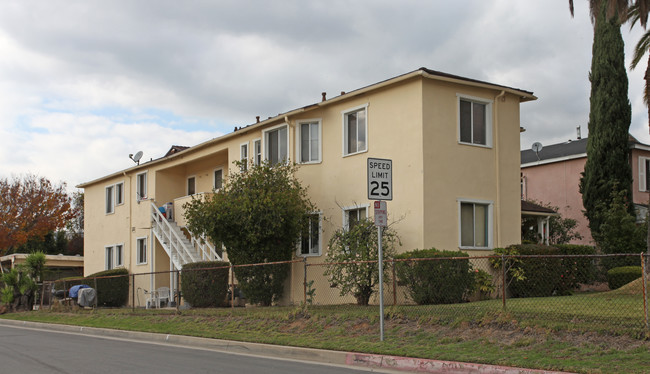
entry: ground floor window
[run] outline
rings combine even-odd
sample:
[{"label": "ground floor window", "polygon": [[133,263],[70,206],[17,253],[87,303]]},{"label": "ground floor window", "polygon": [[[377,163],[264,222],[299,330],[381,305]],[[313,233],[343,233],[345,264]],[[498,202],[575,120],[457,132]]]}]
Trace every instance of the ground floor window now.
[{"label": "ground floor window", "polygon": [[147,263],[147,238],[145,237],[143,238],[139,238],[138,237],[136,246],[137,250],[137,263],[138,265]]},{"label": "ground floor window", "polygon": [[308,226],[304,231],[301,238],[300,247],[300,255],[321,255],[321,217],[320,213],[314,213],[309,216],[309,222]]},{"label": "ground floor window", "polygon": [[460,201],[460,247],[469,248],[489,248],[491,244],[491,224],[492,206],[491,202]]}]

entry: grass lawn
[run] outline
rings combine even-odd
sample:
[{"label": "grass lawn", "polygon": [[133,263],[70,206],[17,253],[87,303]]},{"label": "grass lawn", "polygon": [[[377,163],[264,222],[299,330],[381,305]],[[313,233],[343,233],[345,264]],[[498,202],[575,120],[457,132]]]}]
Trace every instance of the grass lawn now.
[{"label": "grass lawn", "polygon": [[650,373],[650,343],[646,338],[642,296],[637,293],[622,291],[546,298],[508,299],[505,312],[500,299],[452,305],[386,307],[385,341],[380,343],[378,307],[338,306],[311,306],[306,309],[297,307],[198,309],[177,312],[173,310],[116,309],[45,311],[5,314],[2,318],[195,336],[317,348],[426,358],[588,373]]}]

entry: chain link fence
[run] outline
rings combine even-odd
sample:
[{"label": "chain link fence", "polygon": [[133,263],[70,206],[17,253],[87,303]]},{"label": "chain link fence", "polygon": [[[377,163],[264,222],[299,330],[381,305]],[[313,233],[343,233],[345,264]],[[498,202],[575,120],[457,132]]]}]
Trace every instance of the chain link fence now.
[{"label": "chain link fence", "polygon": [[[637,333],[650,332],[648,321],[648,283],[647,254],[624,254],[620,255],[534,255],[398,259],[384,260],[384,304],[386,317],[427,318],[444,324],[462,320],[480,323],[509,318],[520,323],[552,328],[582,329],[615,333]],[[377,261],[354,261],[343,263],[322,263],[301,259],[293,261],[236,266],[244,268],[284,266],[291,268],[284,284],[284,296],[272,305],[283,306],[291,305],[335,312],[379,310]],[[64,307],[78,304],[78,300],[70,295],[71,287],[83,284],[98,291],[91,307],[169,308],[180,309],[190,307],[184,301],[180,270],[105,277],[68,279],[42,283],[40,307]],[[226,288],[215,305],[232,308],[250,306],[250,302],[240,289],[233,266],[229,264],[226,284],[218,284],[222,288]],[[606,265],[622,260],[639,265],[626,268],[626,272],[617,278],[607,272]],[[330,273],[339,271],[350,272],[346,284],[333,283]],[[244,313],[247,308],[236,308]]]}]

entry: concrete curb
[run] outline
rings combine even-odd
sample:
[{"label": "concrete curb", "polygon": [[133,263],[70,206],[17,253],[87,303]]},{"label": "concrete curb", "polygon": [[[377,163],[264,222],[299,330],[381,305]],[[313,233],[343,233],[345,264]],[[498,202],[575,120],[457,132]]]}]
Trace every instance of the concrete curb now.
[{"label": "concrete curb", "polygon": [[54,331],[92,336],[126,339],[161,344],[171,344],[238,354],[258,355],[272,358],[289,359],[319,363],[383,369],[387,370],[422,373],[439,373],[462,374],[474,373],[491,374],[560,374],[564,372],[517,368],[500,366],[425,359],[326,350],[234,341],[166,334],[132,331],[32,322],[4,319],[0,319],[0,325]]}]

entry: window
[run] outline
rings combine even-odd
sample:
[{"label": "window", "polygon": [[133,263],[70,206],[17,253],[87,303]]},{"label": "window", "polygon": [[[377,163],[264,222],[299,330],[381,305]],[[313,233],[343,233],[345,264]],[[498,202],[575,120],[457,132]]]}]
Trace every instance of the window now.
[{"label": "window", "polygon": [[288,133],[286,124],[281,126],[281,127],[267,131],[264,134],[266,160],[272,165],[288,160]]},{"label": "window", "polygon": [[113,264],[113,247],[111,246],[107,246],[109,247],[105,247],[105,269],[108,270],[113,269],[114,265]]},{"label": "window", "polygon": [[223,184],[223,169],[216,169],[214,172],[214,182],[213,184],[214,190],[218,190],[222,188]]},{"label": "window", "polygon": [[145,237],[143,238],[139,238],[138,237],[136,246],[137,248],[137,263],[138,265],[147,263],[147,238]]},{"label": "window", "polygon": [[110,214],[114,213],[114,186],[107,186],[105,190],[105,210],[106,214]]},{"label": "window", "polygon": [[464,97],[459,97],[459,139],[461,143],[489,146],[491,145],[491,102],[483,100]]},{"label": "window", "polygon": [[255,139],[253,143],[253,150],[254,164],[258,166],[261,164],[262,158],[261,143],[261,139]]},{"label": "window", "polygon": [[300,255],[321,255],[321,234],[320,236],[321,229],[320,225],[321,219],[320,213],[315,213],[310,215],[309,216],[309,223],[308,227],[302,234],[300,245]]},{"label": "window", "polygon": [[118,267],[123,266],[123,245],[120,244],[115,246],[115,267]]},{"label": "window", "polygon": [[343,154],[344,156],[367,151],[367,106],[354,109],[343,113]]},{"label": "window", "polygon": [[487,248],[491,247],[491,225],[492,203],[486,202],[460,201],[460,246],[464,248]]},{"label": "window", "polygon": [[248,162],[248,143],[245,143],[240,145],[240,161],[242,161],[241,170],[242,172],[247,170]]},{"label": "window", "polygon": [[298,157],[301,163],[312,163],[321,161],[321,130],[320,121],[315,120],[313,121],[299,123],[298,130],[298,150],[299,154]]},{"label": "window", "polygon": [[124,184],[125,183],[121,182],[115,185],[115,197],[116,205],[120,205],[124,204]]},{"label": "window", "polygon": [[367,217],[367,207],[370,205],[366,205],[362,206],[356,206],[347,208],[343,208],[344,217],[343,218],[343,224],[345,229],[348,230],[352,229],[359,221]]},{"label": "window", "polygon": [[137,199],[138,201],[147,199],[147,172],[137,174],[136,179],[136,191]]},{"label": "window", "polygon": [[650,158],[643,157],[639,157],[638,163],[639,171],[639,190],[644,192],[650,190],[650,172],[649,174],[650,167]]},{"label": "window", "polygon": [[196,193],[196,179],[194,176],[187,178],[187,196],[192,195]]}]

